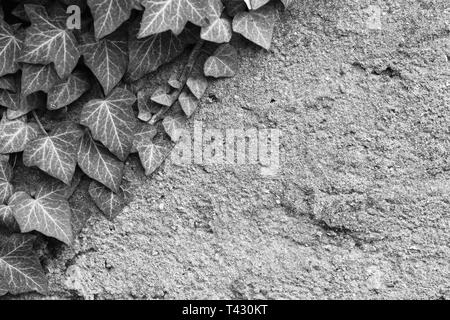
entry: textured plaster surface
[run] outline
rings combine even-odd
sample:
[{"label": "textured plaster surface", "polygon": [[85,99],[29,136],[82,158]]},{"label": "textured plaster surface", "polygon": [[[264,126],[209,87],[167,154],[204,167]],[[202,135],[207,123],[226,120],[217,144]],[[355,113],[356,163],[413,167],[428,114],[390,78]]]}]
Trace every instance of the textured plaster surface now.
[{"label": "textured plaster surface", "polygon": [[[77,193],[73,201],[83,210],[90,210],[94,213],[72,249],[60,249],[44,262],[51,282],[49,298],[120,299],[345,299],[357,298],[380,299],[425,299],[450,298],[450,5],[447,0],[413,1],[302,0],[281,14],[270,53],[239,40],[240,70],[235,78],[214,82],[191,123],[201,120],[205,128],[223,129],[236,128],[278,129],[282,131],[280,150],[281,168],[275,176],[262,175],[260,165],[228,166],[196,165],[178,166],[169,162],[151,178],[144,177],[142,169],[134,158],[127,165],[127,179],[131,182],[134,199],[115,222],[109,222],[98,214],[90,200]],[[377,20],[372,5],[381,7],[381,29],[377,29]]]}]

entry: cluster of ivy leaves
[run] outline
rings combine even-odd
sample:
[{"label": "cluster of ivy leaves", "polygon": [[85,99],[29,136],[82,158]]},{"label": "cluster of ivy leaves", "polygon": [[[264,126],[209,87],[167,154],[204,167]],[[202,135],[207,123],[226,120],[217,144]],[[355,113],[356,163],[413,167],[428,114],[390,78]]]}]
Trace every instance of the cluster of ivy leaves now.
[{"label": "cluster of ivy leaves", "polygon": [[[172,146],[177,143],[179,130],[194,113],[208,86],[208,79],[234,76],[238,65],[237,50],[229,43],[234,35],[240,35],[266,49],[270,48],[278,4],[273,0],[7,0],[0,0],[0,295],[34,291],[46,293],[48,284],[37,254],[33,248],[36,235],[53,238],[70,246],[74,240],[71,220],[75,218],[68,201],[83,174],[92,180],[88,193],[106,217],[112,219],[122,210],[127,196],[123,186],[124,163],[132,153],[137,153],[147,175],[151,175],[164,161],[171,150],[167,145],[154,141],[159,131],[164,131]],[[156,90],[143,87],[136,91],[132,84],[187,51],[191,53],[182,70],[173,74],[167,82]],[[18,160],[25,166],[38,168],[49,177],[30,192],[16,191],[12,181]],[[81,24],[79,29],[69,28],[68,21],[72,4],[80,8]],[[85,102],[76,118],[67,116],[71,106],[89,93],[94,97]],[[295,0],[281,0],[284,6],[288,6]]]}]

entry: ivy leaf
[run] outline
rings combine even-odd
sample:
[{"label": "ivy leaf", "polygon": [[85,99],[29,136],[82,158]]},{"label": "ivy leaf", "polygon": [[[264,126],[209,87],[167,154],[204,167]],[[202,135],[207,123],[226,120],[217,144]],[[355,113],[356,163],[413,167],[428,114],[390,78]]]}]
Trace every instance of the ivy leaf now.
[{"label": "ivy leaf", "polygon": [[170,137],[172,141],[177,142],[181,137],[182,131],[185,127],[187,121],[186,117],[180,114],[177,114],[173,116],[167,116],[163,121],[163,126],[165,130],[165,131]]},{"label": "ivy leaf", "polygon": [[13,212],[13,208],[10,206],[4,205],[0,205],[0,231],[2,227],[5,228],[9,231],[15,233],[20,233],[20,228],[15,219]]},{"label": "ivy leaf", "polygon": [[217,78],[226,77],[231,77],[235,76],[237,68],[238,68],[237,63],[237,53],[236,49],[232,46],[228,44],[224,44],[215,51],[214,55],[209,58],[206,62],[204,68],[204,72],[206,76]]},{"label": "ivy leaf", "polygon": [[247,5],[247,7],[251,10],[256,10],[262,7],[270,1],[271,0],[244,0]]},{"label": "ivy leaf", "polygon": [[140,11],[144,9],[142,5],[142,0],[131,0],[131,4],[133,9],[138,10]]},{"label": "ivy leaf", "polygon": [[23,21],[30,22],[30,21],[25,11],[24,4],[25,3],[19,3],[11,12],[12,15],[18,18]]},{"label": "ivy leaf", "polygon": [[[22,116],[35,109],[45,105],[45,95],[41,92],[34,92],[27,95],[22,92],[22,86],[20,74],[6,76],[0,79],[7,79],[11,90],[4,89],[0,89],[0,104],[8,108],[8,118],[15,119]],[[16,112],[10,112],[14,110]]]},{"label": "ivy leaf", "polygon": [[145,10],[142,20],[140,31],[138,37],[142,38],[170,30],[176,35],[180,35],[188,21],[200,26],[207,25],[208,9],[209,9],[205,0],[144,0],[143,3]]},{"label": "ivy leaf", "polygon": [[94,100],[85,105],[82,111],[81,118],[81,124],[88,127],[91,131],[94,138],[102,143],[115,155],[122,161],[126,160],[132,147],[134,132],[136,121],[132,107],[137,98],[129,91],[121,88],[117,88],[105,100]]},{"label": "ivy leaf", "polygon": [[98,79],[104,90],[105,95],[109,95],[112,90],[120,81],[127,70],[128,64],[128,44],[127,39],[120,36],[114,35],[107,37],[100,41],[96,41],[93,35],[89,34],[84,36],[84,44],[81,49],[85,63]]},{"label": "ivy leaf", "polygon": [[225,6],[226,11],[227,13],[230,17],[234,17],[236,15],[240,12],[245,11],[247,7],[246,3],[242,0],[222,0]]},{"label": "ivy leaf", "polygon": [[12,186],[11,181],[13,174],[13,170],[12,168],[7,161],[0,160],[0,205],[6,203],[13,193],[13,184]]},{"label": "ivy leaf", "polygon": [[13,208],[14,217],[19,225],[22,233],[37,231],[45,235],[59,240],[70,246],[73,241],[73,235],[71,227],[71,210],[69,204],[65,199],[54,193],[43,193],[39,189],[34,199],[25,192],[19,192],[15,194],[13,200],[9,203]]},{"label": "ivy leaf", "polygon": [[187,45],[186,41],[182,41],[182,36],[178,37],[169,31],[167,32],[161,33],[142,39],[137,39],[134,34],[130,37],[129,44],[129,59],[128,74],[132,81],[136,81],[143,77],[143,76],[156,70],[162,65],[171,61],[182,53]]},{"label": "ivy leaf", "polygon": [[25,148],[28,143],[36,138],[39,134],[39,128],[37,124],[33,123],[28,123],[24,120],[18,119],[10,121],[5,118],[3,118],[0,123],[0,154],[8,154],[22,152]]},{"label": "ivy leaf", "polygon": [[66,185],[58,180],[54,179],[48,177],[45,181],[41,183],[40,192],[41,195],[50,194],[54,194],[63,198],[67,200],[72,196],[75,191],[81,180],[81,176],[82,176],[81,172],[77,170],[74,175],[74,176],[70,185]]},{"label": "ivy leaf", "polygon": [[138,119],[142,121],[147,122],[151,120],[153,114],[157,113],[160,109],[161,107],[154,102],[152,100],[151,102],[152,90],[148,88],[147,89],[141,90],[139,91],[137,96],[138,104],[138,111],[139,109]]},{"label": "ivy leaf", "polygon": [[137,148],[141,162],[145,170],[145,175],[149,176],[157,169],[159,168],[169,154],[170,150],[167,148],[151,143],[142,143],[137,146]]},{"label": "ivy leaf", "polygon": [[270,49],[273,33],[275,21],[275,8],[270,5],[269,6],[265,6],[255,11],[246,12],[242,12],[236,15],[233,21],[233,30],[253,42],[267,50]]},{"label": "ivy leaf", "polygon": [[48,290],[48,283],[35,250],[33,250],[33,244],[35,240],[35,236],[15,234],[10,236],[6,236],[0,235],[0,292],[6,293],[17,294],[33,291],[37,291],[45,295]]},{"label": "ivy leaf", "polygon": [[226,43],[230,41],[232,37],[232,25],[230,20],[226,18],[219,18],[213,21],[212,21],[210,25],[206,27],[202,28],[201,34],[201,38],[208,41],[218,43]]},{"label": "ivy leaf", "polygon": [[208,81],[204,75],[203,67],[206,56],[206,54],[204,58],[203,55],[194,66],[194,67],[189,76],[186,83],[187,86],[197,99],[201,99],[207,89],[208,85]]},{"label": "ivy leaf", "polygon": [[133,143],[136,149],[138,145],[151,143],[156,135],[157,135],[158,131],[156,126],[145,123],[142,123],[139,130],[135,134]]},{"label": "ivy leaf", "polygon": [[[0,88],[0,105],[12,110],[16,110],[20,108],[21,101],[23,98],[21,94],[21,84],[20,73],[17,73],[13,75],[8,75],[1,78],[0,79],[6,79],[2,81],[6,84],[3,86],[11,88]],[[14,90],[8,90],[12,88]]]},{"label": "ivy leaf", "polygon": [[25,10],[25,4],[32,4],[39,5],[47,7],[49,6],[51,0],[20,0],[15,2],[19,2],[19,4],[12,10],[11,14],[16,17],[23,21],[27,22],[31,22]]},{"label": "ivy leaf", "polygon": [[199,103],[199,100],[192,94],[186,90],[183,90],[179,98],[179,102],[183,111],[186,115],[189,119],[195,111]]},{"label": "ivy leaf", "polygon": [[19,108],[20,100],[20,95],[17,93],[12,92],[8,90],[2,89],[0,89],[0,106],[3,106],[9,109],[17,109]]},{"label": "ivy leaf", "polygon": [[151,98],[152,101],[163,106],[170,107],[176,102],[176,92],[174,93],[168,85],[163,85],[158,88],[154,93]]},{"label": "ivy leaf", "polygon": [[115,192],[119,191],[123,176],[124,164],[111,155],[106,148],[94,142],[88,133],[83,136],[78,153],[78,163],[83,172],[93,179],[101,183]]},{"label": "ivy leaf", "polygon": [[208,41],[212,42],[221,43],[225,43],[230,41],[232,37],[232,26],[231,21],[227,18],[221,16],[224,8],[221,1],[211,0],[207,0],[211,12],[210,17],[210,21],[209,25],[202,27],[201,32],[201,38]]},{"label": "ivy leaf", "polygon": [[77,63],[80,56],[78,48],[78,44],[76,39],[71,31],[67,30],[58,17],[49,17],[45,8],[39,5],[25,4],[25,10],[32,23],[31,27],[27,29],[25,43],[20,61],[35,64],[45,64],[54,63],[57,74],[63,79],[70,75]]},{"label": "ivy leaf", "polygon": [[113,192],[96,181],[92,181],[89,187],[89,193],[91,197],[99,208],[109,220],[114,220],[122,211],[125,206],[125,201],[122,190],[117,194]]},{"label": "ivy leaf", "polygon": [[136,153],[138,152],[137,147],[142,144],[149,144],[151,143],[158,132],[157,128],[153,125],[148,124],[146,123],[142,123],[139,130],[135,133],[133,144],[132,153]]},{"label": "ivy leaf", "polygon": [[22,70],[22,95],[28,95],[38,91],[42,91],[48,93],[53,86],[60,80],[52,64],[44,65],[24,64]]},{"label": "ivy leaf", "polygon": [[23,158],[24,165],[28,167],[36,166],[51,176],[62,181],[69,186],[75,172],[78,147],[82,132],[78,125],[71,123],[61,123],[54,131],[51,135],[46,135],[34,140],[27,145],[24,151]]},{"label": "ivy leaf", "polygon": [[46,98],[45,94],[42,92],[36,92],[27,96],[23,96],[17,93],[17,97],[18,109],[7,109],[7,118],[10,120],[14,120],[26,115],[30,112],[34,110],[45,106],[45,102]]},{"label": "ivy leaf", "polygon": [[21,37],[16,33],[14,31],[7,23],[0,19],[0,77],[7,74],[14,73],[20,68],[17,63],[23,44]]},{"label": "ivy leaf", "polygon": [[88,77],[82,72],[77,71],[72,74],[65,80],[57,84],[49,91],[48,95],[47,108],[50,110],[57,110],[69,105],[80,98],[84,93],[90,89],[90,83]]},{"label": "ivy leaf", "polygon": [[176,72],[172,73],[168,81],[169,86],[175,89],[180,89],[182,88],[182,84],[180,80],[179,81],[179,76]]},{"label": "ivy leaf", "polygon": [[13,92],[11,93],[15,93],[17,92],[16,81],[14,76],[12,75],[5,75],[7,76],[0,77],[0,90],[7,90]]},{"label": "ivy leaf", "polygon": [[116,30],[119,26],[130,18],[131,11],[136,3],[133,3],[133,1],[127,0],[104,0],[100,1],[96,0],[87,0],[88,4],[94,17],[94,23],[96,38],[100,39],[110,34]]}]

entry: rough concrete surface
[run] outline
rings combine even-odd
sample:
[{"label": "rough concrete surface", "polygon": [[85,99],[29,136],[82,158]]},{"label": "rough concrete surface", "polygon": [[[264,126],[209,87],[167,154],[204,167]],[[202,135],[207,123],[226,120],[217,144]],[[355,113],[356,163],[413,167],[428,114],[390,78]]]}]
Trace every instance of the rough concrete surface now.
[{"label": "rough concrete surface", "polygon": [[[137,161],[131,160],[127,166],[127,179],[131,181],[134,199],[116,221],[109,222],[96,212],[79,237],[74,249],[60,249],[44,263],[51,282],[49,298],[92,299],[397,299],[450,299],[450,4],[448,0],[387,0],[383,1],[335,0],[299,0],[291,9],[281,12],[270,53],[239,40],[240,70],[235,78],[214,82],[194,119],[208,128],[277,128],[281,130],[281,168],[276,176],[262,176],[260,165],[228,166],[196,165],[178,166],[168,162],[153,178],[145,178]],[[370,5],[381,7],[381,30],[371,24],[373,16]],[[94,207],[87,199],[79,198],[88,207]]]}]

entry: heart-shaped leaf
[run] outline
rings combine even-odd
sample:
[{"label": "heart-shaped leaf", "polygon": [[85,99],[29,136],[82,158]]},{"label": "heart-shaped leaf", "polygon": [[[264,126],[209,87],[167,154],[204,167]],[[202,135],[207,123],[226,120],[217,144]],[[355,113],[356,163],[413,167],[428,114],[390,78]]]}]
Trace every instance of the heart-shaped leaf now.
[{"label": "heart-shaped leaf", "polygon": [[15,93],[9,90],[4,89],[0,89],[0,106],[3,106],[9,109],[17,110],[19,108],[20,100],[20,95],[19,93]]},{"label": "heart-shaped leaf", "polygon": [[25,7],[26,12],[32,23],[31,27],[27,28],[25,42],[20,61],[35,64],[48,64],[53,62],[59,77],[63,79],[70,75],[77,63],[80,56],[77,41],[72,32],[66,29],[60,18],[54,15],[51,18],[44,7],[38,5],[26,4]]},{"label": "heart-shaped leaf", "polygon": [[13,234],[15,235],[7,236],[0,235],[0,292],[5,293],[18,294],[33,291],[37,291],[45,295],[48,290],[48,283],[35,250],[33,250],[33,244],[35,240],[35,236]]},{"label": "heart-shaped leaf", "polygon": [[156,127],[152,125],[145,123],[140,124],[140,128],[136,133],[134,137],[132,153],[136,153],[138,152],[137,147],[142,144],[144,145],[147,144],[151,144],[155,136],[157,135],[158,131]]},{"label": "heart-shaped leaf", "polygon": [[179,80],[179,76],[176,72],[172,73],[168,81],[169,86],[172,88],[177,89],[181,89],[182,85],[181,81]]},{"label": "heart-shaped leaf", "polygon": [[0,205],[6,203],[13,193],[14,190],[11,181],[13,175],[13,171],[11,166],[10,165],[7,161],[0,160]]},{"label": "heart-shaped leaf", "polygon": [[47,108],[50,110],[57,110],[69,105],[80,98],[84,93],[90,89],[90,83],[88,77],[82,72],[77,71],[72,74],[66,79],[57,84],[49,91],[48,95]]},{"label": "heart-shaped leaf", "polygon": [[208,0],[208,5],[210,14],[209,18],[210,22],[207,26],[202,27],[201,32],[201,38],[208,41],[219,43],[225,43],[230,41],[232,36],[232,26],[231,21],[227,18],[221,16],[224,8],[221,1],[212,0]]},{"label": "heart-shaped leaf", "polygon": [[161,108],[161,106],[150,100],[153,93],[152,89],[146,88],[148,89],[141,90],[138,92],[138,96],[137,98],[138,102],[138,106],[139,112],[138,119],[142,121],[147,122],[151,120],[153,114],[157,113]]},{"label": "heart-shaped leaf", "polygon": [[5,205],[0,205],[0,231],[2,227],[3,228],[13,233],[20,233],[20,228],[16,221],[13,213],[13,209],[11,206]]},{"label": "heart-shaped leaf", "polygon": [[101,183],[115,192],[119,192],[123,176],[124,164],[116,159],[116,158],[109,153],[107,149],[93,141],[89,134],[85,134],[82,139],[78,154],[78,163],[83,172],[93,179]]},{"label": "heart-shaped leaf", "polygon": [[77,170],[74,175],[74,176],[70,185],[66,185],[58,180],[48,177],[45,181],[40,183],[41,189],[40,187],[40,192],[41,196],[48,194],[54,194],[63,198],[67,200],[72,196],[75,191],[81,180],[82,175],[81,171]]},{"label": "heart-shaped leaf", "polygon": [[114,220],[122,211],[126,204],[122,190],[117,194],[113,192],[96,181],[92,181],[89,187],[89,193],[92,199],[93,199],[97,206],[109,220]]},{"label": "heart-shaped leaf", "polygon": [[94,23],[96,38],[100,39],[110,34],[116,30],[119,26],[130,18],[131,11],[133,8],[133,1],[127,0],[104,0],[100,1],[96,0],[87,0],[88,4],[94,17]]},{"label": "heart-shaped leaf", "polygon": [[271,0],[244,0],[247,5],[247,7],[251,10],[256,10],[262,7],[270,1]]},{"label": "heart-shaped leaf", "polygon": [[35,92],[40,91],[47,93],[53,88],[56,83],[60,81],[60,80],[52,64],[44,65],[24,64],[22,70],[22,95],[28,95]]},{"label": "heart-shaped leaf", "polygon": [[141,0],[130,0],[131,2],[132,8],[136,10],[144,10],[144,8],[142,4],[143,1]]},{"label": "heart-shaped leaf", "polygon": [[23,162],[27,167],[36,166],[53,177],[62,181],[68,185],[71,183],[76,167],[77,152],[80,139],[83,133],[79,126],[73,123],[61,123],[54,131],[51,135],[46,135],[32,141],[26,147],[23,156]]},{"label": "heart-shaped leaf", "polygon": [[189,119],[195,111],[199,103],[199,100],[192,94],[186,90],[182,90],[184,91],[180,94],[179,101],[179,102],[183,111],[186,115]]},{"label": "heart-shaped leaf", "polygon": [[137,148],[141,162],[145,170],[145,175],[149,176],[157,169],[159,168],[169,154],[170,150],[168,148],[151,143],[147,144],[148,143],[142,143],[137,146]]},{"label": "heart-shaped leaf", "polygon": [[25,147],[28,143],[36,138],[39,134],[39,128],[37,124],[33,123],[28,123],[22,119],[18,119],[10,121],[5,118],[3,118],[0,123],[0,154],[7,154],[20,152],[24,151]]},{"label": "heart-shaped leaf", "polygon": [[201,99],[205,92],[208,86],[208,81],[204,75],[203,71],[201,67],[201,64],[198,64],[193,70],[187,80],[186,84],[187,86],[197,99]]},{"label": "heart-shaped leaf", "polygon": [[91,131],[92,135],[96,140],[100,141],[115,155],[122,161],[126,160],[132,147],[134,132],[136,121],[132,107],[136,100],[136,98],[132,93],[125,89],[117,88],[105,100],[94,100],[85,105],[82,111],[81,118],[81,124],[88,127]]},{"label": "heart-shaped leaf", "polygon": [[210,25],[202,28],[201,38],[208,41],[218,43],[226,43],[230,41],[232,37],[232,25],[231,21],[227,18],[220,18],[212,21]]},{"label": "heart-shaped leaf", "polygon": [[50,0],[24,0],[20,1],[14,1],[20,3],[12,10],[11,14],[16,17],[23,21],[27,22],[31,22],[25,10],[25,4],[34,4],[44,6],[49,6],[49,4]]},{"label": "heart-shaped leaf", "polygon": [[222,0],[225,6],[226,11],[228,15],[228,16],[233,17],[239,13],[244,11],[248,8],[247,7],[246,3],[242,0]]},{"label": "heart-shaped leaf", "polygon": [[17,92],[16,80],[14,76],[12,75],[6,75],[2,77],[0,77],[0,90],[7,90],[13,93]]},{"label": "heart-shaped leaf", "polygon": [[46,98],[45,93],[41,92],[36,92],[26,96],[22,96],[18,93],[17,98],[18,108],[14,109],[7,109],[7,118],[10,120],[14,120],[26,115],[32,111],[41,108],[45,107]]},{"label": "heart-shaped leaf", "polygon": [[154,92],[154,93],[151,98],[152,101],[158,104],[163,106],[170,107],[176,102],[177,93],[171,89],[169,85],[164,85],[160,87]]},{"label": "heart-shaped leaf", "polygon": [[17,62],[18,57],[19,59],[20,52],[22,49],[23,43],[21,38],[7,23],[0,19],[0,77],[7,74],[14,73],[19,69]]},{"label": "heart-shaped leaf", "polygon": [[144,0],[143,3],[145,10],[142,20],[139,34],[139,38],[143,38],[149,36],[171,30],[174,34],[179,35],[183,30],[188,21],[200,26],[207,24],[207,19],[210,9],[205,0]]},{"label": "heart-shaped leaf", "polygon": [[213,56],[208,59],[205,64],[204,71],[205,75],[216,78],[229,77],[235,76],[238,67],[237,64],[237,53],[236,49],[232,46],[228,44],[224,44],[217,49]]},{"label": "heart-shaped leaf", "polygon": [[162,65],[171,61],[183,52],[187,44],[181,37],[177,37],[169,31],[167,32],[161,33],[142,39],[137,39],[134,33],[130,36],[129,45],[129,60],[128,73],[130,78],[134,81],[140,79],[145,75],[158,69]]},{"label": "heart-shaped leaf", "polygon": [[30,20],[27,15],[25,11],[24,3],[20,3],[12,10],[11,14],[16,17],[23,21],[28,22],[30,22]]},{"label": "heart-shaped leaf", "polygon": [[73,240],[73,236],[71,226],[71,211],[68,201],[56,194],[42,193],[39,189],[34,199],[25,192],[19,192],[14,195],[10,204],[13,208],[14,217],[19,225],[22,233],[37,231],[45,235],[59,240],[71,246]]},{"label": "heart-shaped leaf", "polygon": [[246,12],[242,12],[236,15],[233,21],[233,30],[253,42],[269,51],[273,35],[276,13],[275,6],[269,5],[261,8],[255,11]]},{"label": "heart-shaped leaf", "polygon": [[105,95],[108,95],[120,81],[127,70],[128,64],[128,44],[126,35],[112,35],[97,42],[92,34],[88,34],[84,36],[84,44],[81,50],[86,64],[98,79],[104,90]]},{"label": "heart-shaped leaf", "polygon": [[172,141],[176,142],[180,139],[182,132],[185,128],[187,122],[187,118],[183,115],[181,114],[177,114],[173,116],[167,116],[163,121],[163,126],[165,130],[165,131],[170,137]]}]

